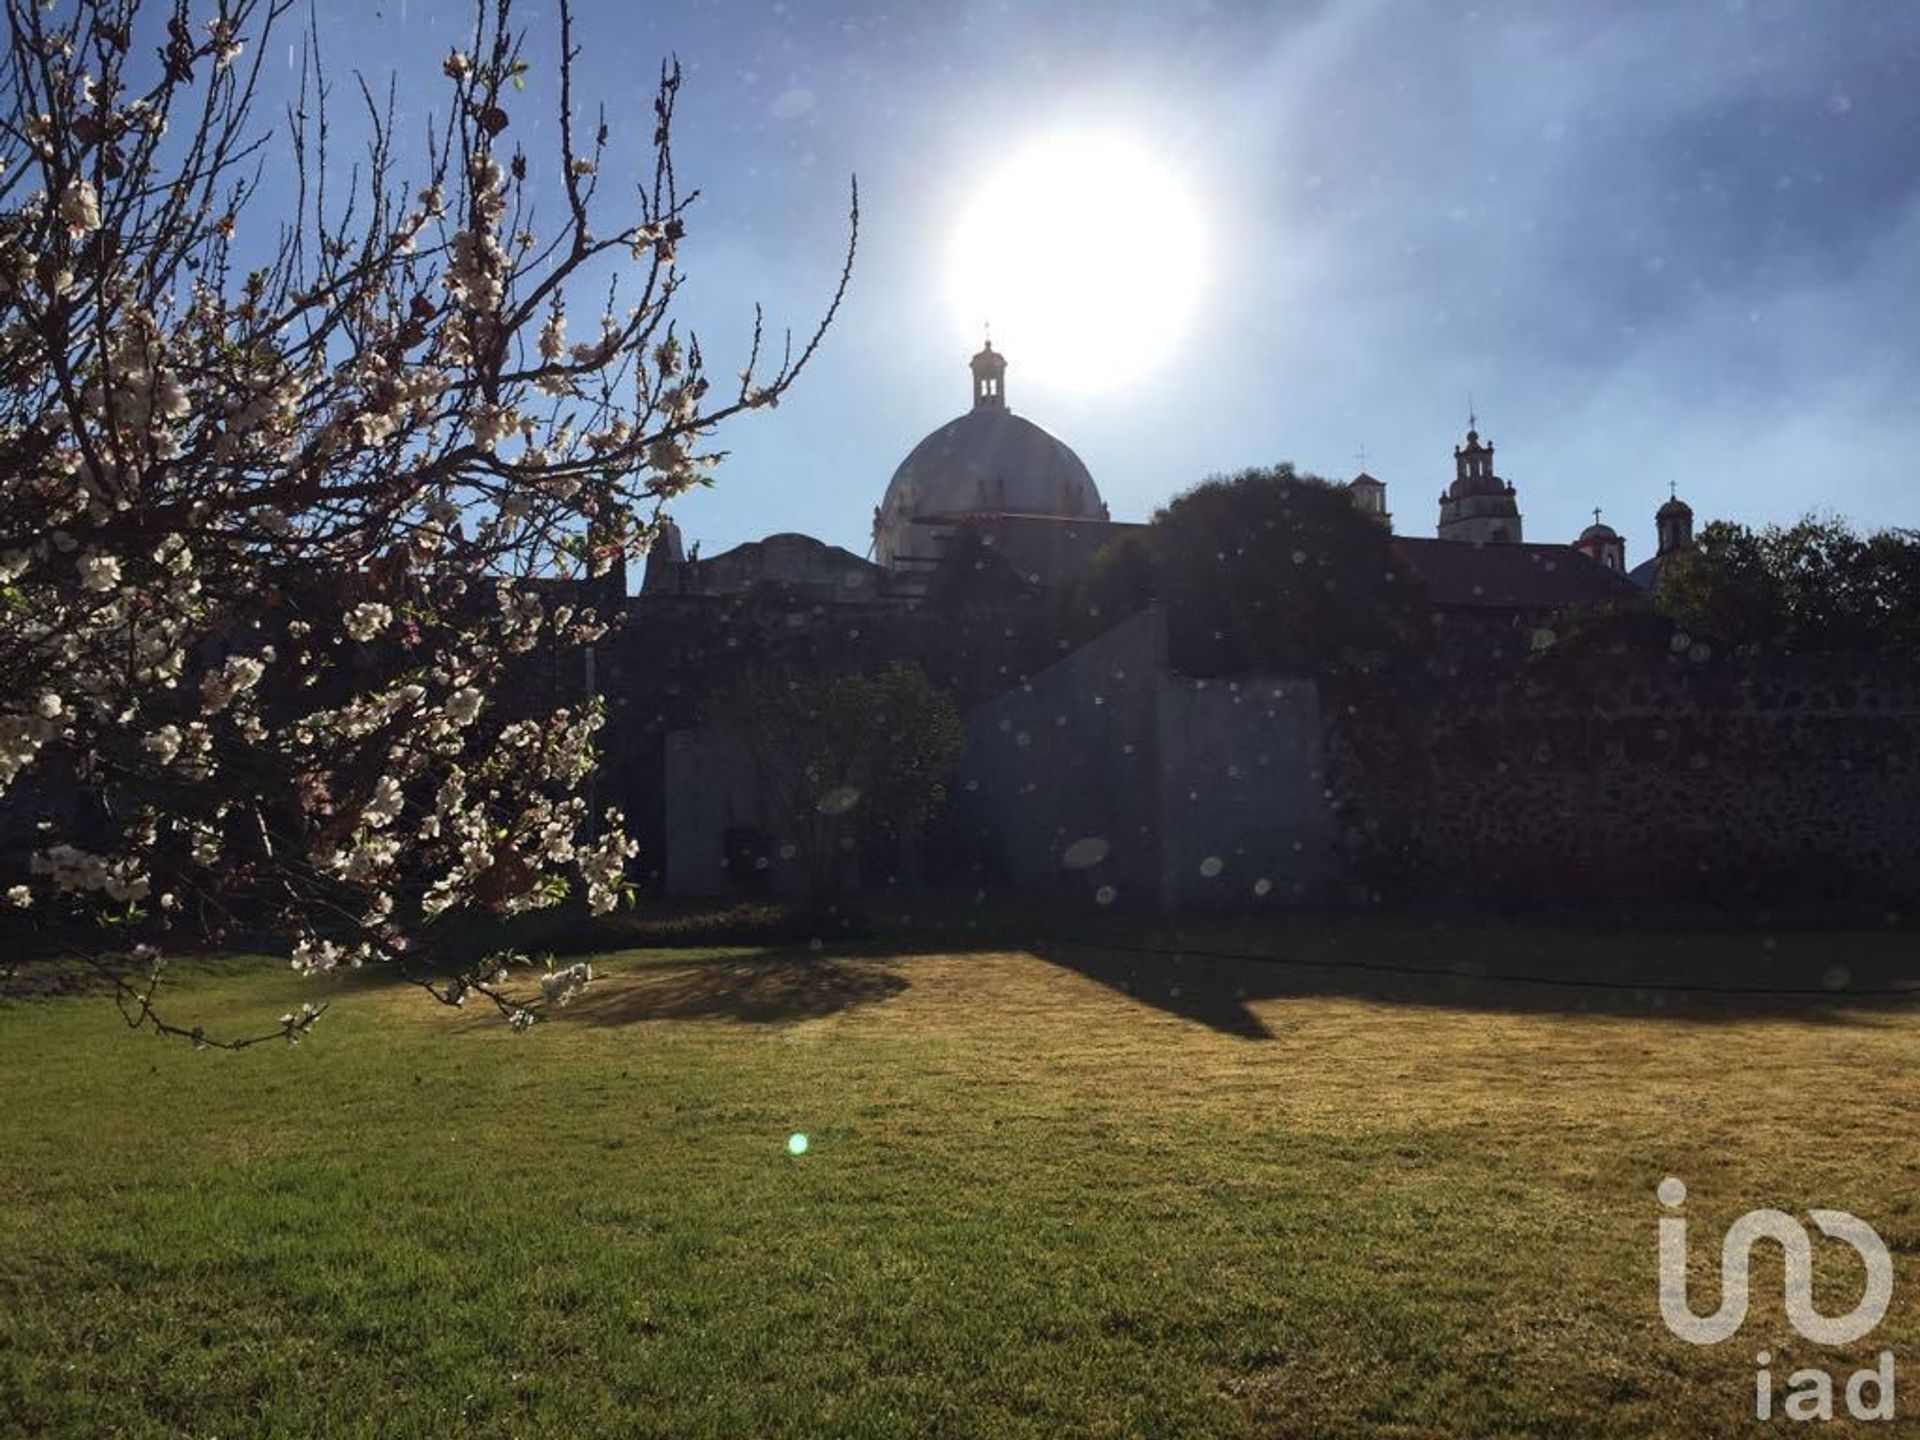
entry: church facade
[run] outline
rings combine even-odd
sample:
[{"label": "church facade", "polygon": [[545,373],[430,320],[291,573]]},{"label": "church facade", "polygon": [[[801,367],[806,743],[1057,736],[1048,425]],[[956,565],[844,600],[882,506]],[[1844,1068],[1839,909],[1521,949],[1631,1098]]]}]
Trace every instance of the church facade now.
[{"label": "church facade", "polygon": [[[1316,685],[1299,677],[1248,677],[1249,690],[1183,679],[1168,664],[1163,619],[1141,615],[1093,644],[1068,652],[1050,624],[1047,597],[1067,588],[1104,547],[1138,526],[1114,520],[1089,469],[1070,446],[1009,406],[1006,357],[987,344],[970,360],[970,406],[909,449],[875,507],[865,556],[799,533],[771,535],[704,558],[669,524],[651,555],[619,648],[601,666],[618,717],[626,803],[667,890],[712,891],[738,881],[728,859],[749,835],[781,886],[777,816],[720,718],[702,705],[744,667],[812,671],[912,660],[955,697],[967,719],[967,741],[951,791],[941,878],[1040,886],[1062,881],[1061,855],[1082,840],[1104,846],[1101,873],[1078,876],[1094,892],[1176,909],[1218,901],[1292,903],[1319,895],[1334,874]],[[1459,448],[1433,536],[1395,535],[1392,553],[1428,594],[1437,625],[1496,636],[1570,605],[1635,603],[1643,597],[1618,536],[1597,523],[1570,545],[1526,541],[1516,487],[1494,471],[1494,449],[1473,426]],[[1357,510],[1392,531],[1386,484],[1363,472],[1345,487]],[[1662,510],[1662,558],[1685,546],[1690,516],[1672,499]]]}]

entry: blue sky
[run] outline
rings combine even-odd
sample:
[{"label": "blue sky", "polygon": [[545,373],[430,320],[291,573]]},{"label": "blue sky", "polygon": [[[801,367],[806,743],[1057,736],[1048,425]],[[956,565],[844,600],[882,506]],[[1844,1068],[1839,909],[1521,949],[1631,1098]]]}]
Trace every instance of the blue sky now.
[{"label": "blue sky", "polygon": [[[1008,153],[1046,134],[1092,130],[1132,138],[1180,175],[1210,240],[1199,312],[1155,368],[1124,388],[1085,394],[1009,367],[1009,401],[1078,450],[1119,519],[1137,519],[1207,473],[1286,459],[1340,479],[1365,466],[1387,483],[1398,531],[1429,535],[1471,394],[1536,540],[1571,539],[1597,504],[1628,539],[1630,563],[1651,552],[1653,511],[1673,481],[1701,516],[1764,522],[1829,509],[1868,524],[1920,525],[1920,11],[1910,0],[1442,4],[1365,0],[1304,4],[757,4],[580,0],[581,95],[603,101],[630,156],[660,57],[676,52],[686,69],[677,151],[682,175],[705,191],[683,250],[687,309],[720,375],[740,360],[753,303],[805,330],[830,292],[844,233],[846,175],[860,175],[865,227],[850,300],[819,361],[780,409],[737,425],[715,489],[684,501],[678,519],[706,553],[778,530],[801,530],[864,553],[871,514],[894,467],[919,438],[966,407],[972,348],[947,299],[948,238],[972,193]],[[439,99],[438,59],[465,31],[470,11],[452,0],[326,0],[321,26],[335,66],[402,72],[402,95]],[[1158,284],[1151,215],[1112,243],[1138,250],[1137,281],[1114,300],[1152,333]],[[521,1],[536,60],[551,44],[551,7]],[[521,141],[540,153],[530,93]]]}]

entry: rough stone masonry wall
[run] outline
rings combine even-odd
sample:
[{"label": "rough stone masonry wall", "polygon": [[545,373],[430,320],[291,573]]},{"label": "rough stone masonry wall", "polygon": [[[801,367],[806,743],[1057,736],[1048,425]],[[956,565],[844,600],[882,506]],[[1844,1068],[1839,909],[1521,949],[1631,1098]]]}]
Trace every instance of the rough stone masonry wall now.
[{"label": "rough stone masonry wall", "polygon": [[1393,784],[1355,782],[1351,754],[1344,769],[1351,836],[1363,825],[1401,844],[1397,876],[1411,891],[1479,902],[1531,904],[1707,900],[1773,903],[1864,902],[1904,905],[1920,901],[1920,679],[1857,663],[1693,664],[1678,656],[1670,662],[1538,669],[1520,677],[1432,682],[1422,702],[1419,751]]}]

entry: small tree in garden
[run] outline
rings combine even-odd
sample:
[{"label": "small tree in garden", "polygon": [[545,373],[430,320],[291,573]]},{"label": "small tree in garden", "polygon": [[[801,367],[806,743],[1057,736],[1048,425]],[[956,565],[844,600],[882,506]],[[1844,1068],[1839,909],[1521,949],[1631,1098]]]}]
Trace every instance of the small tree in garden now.
[{"label": "small tree in garden", "polygon": [[[506,664],[538,642],[592,640],[605,619],[523,581],[600,575],[648,545],[663,504],[708,477],[712,431],[734,414],[775,403],[814,353],[848,278],[805,343],[764,366],[758,315],[738,383],[710,383],[699,345],[672,321],[691,196],[678,185],[669,148],[680,73],[666,69],[645,115],[576,124],[570,8],[560,4],[558,74],[530,75],[505,0],[484,3],[443,64],[444,110],[411,151],[366,86],[355,95],[371,140],[354,170],[328,154],[338,105],[309,44],[286,130],[264,134],[254,114],[260,64],[285,0],[143,5],[140,0],[5,1],[7,116],[0,147],[0,805],[31,826],[27,852],[1,856],[0,894],[112,973],[131,1024],[208,1039],[154,1009],[161,948],[182,937],[270,928],[303,971],[389,961],[448,1004],[479,994],[522,1028],[584,979],[582,968],[545,975],[543,1002],[513,998],[499,954],[453,956],[437,937],[462,916],[511,915],[581,892],[596,911],[617,903],[631,846],[615,813],[591,818],[584,799],[599,706],[499,715],[491,691]],[[635,125],[653,157],[635,194],[602,195],[602,161]],[[546,82],[561,123],[534,155],[517,143],[522,109]],[[275,213],[257,203],[270,170],[287,189]],[[318,1012],[311,1006],[268,1032],[297,1038]]]},{"label": "small tree in garden", "polygon": [[761,790],[781,833],[795,845],[807,872],[810,900],[821,901],[838,891],[849,847],[871,854],[891,850],[921,831],[945,801],[944,779],[963,742],[964,730],[951,696],[932,685],[917,665],[897,661],[872,674],[849,673],[806,676],[764,670],[747,673],[718,700],[712,711],[718,728],[737,737],[751,759]]}]

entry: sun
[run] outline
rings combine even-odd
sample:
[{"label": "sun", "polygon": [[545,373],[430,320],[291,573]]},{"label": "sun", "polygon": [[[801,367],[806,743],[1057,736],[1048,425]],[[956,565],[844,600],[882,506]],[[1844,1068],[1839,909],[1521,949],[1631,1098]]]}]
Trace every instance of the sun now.
[{"label": "sun", "polygon": [[1018,153],[974,195],[954,232],[950,274],[954,311],[969,339],[977,340],[984,326],[1021,373],[1063,388],[1090,390],[1115,387],[1149,370],[1173,348],[1192,317],[1203,279],[1202,227],[1191,198],[1168,167],[1146,150],[1116,136],[1049,137]]}]

